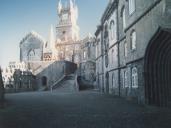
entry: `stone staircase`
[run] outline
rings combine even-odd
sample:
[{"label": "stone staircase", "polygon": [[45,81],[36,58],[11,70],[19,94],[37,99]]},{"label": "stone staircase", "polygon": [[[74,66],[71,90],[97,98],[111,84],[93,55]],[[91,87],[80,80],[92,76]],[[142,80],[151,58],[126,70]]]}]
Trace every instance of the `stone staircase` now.
[{"label": "stone staircase", "polygon": [[53,87],[53,92],[76,92],[77,90],[75,82],[75,74],[71,74],[66,76],[62,79],[62,80]]}]

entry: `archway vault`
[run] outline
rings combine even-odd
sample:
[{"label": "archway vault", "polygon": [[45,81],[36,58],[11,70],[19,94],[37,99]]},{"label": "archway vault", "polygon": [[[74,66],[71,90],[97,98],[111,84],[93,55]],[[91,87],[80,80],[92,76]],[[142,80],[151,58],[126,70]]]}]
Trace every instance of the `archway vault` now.
[{"label": "archway vault", "polygon": [[47,78],[48,77],[44,76],[41,78],[42,82],[42,86],[47,86]]},{"label": "archway vault", "polygon": [[145,92],[146,102],[149,104],[160,106],[168,106],[171,101],[171,29],[159,28],[155,35],[152,38],[146,50],[144,66],[145,78]]}]

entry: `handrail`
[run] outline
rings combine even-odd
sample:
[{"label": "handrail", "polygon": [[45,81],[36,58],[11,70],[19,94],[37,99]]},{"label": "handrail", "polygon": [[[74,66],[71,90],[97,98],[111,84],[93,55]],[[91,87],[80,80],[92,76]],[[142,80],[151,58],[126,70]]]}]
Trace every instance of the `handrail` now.
[{"label": "handrail", "polygon": [[66,76],[67,75],[63,75],[60,79],[55,82],[51,87],[51,92],[52,92],[54,87],[62,81]]}]

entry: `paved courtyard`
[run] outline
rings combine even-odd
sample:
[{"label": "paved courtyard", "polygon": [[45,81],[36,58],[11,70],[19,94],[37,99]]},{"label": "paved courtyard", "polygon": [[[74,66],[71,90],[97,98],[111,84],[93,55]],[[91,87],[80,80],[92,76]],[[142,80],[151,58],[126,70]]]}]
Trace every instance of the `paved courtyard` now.
[{"label": "paved courtyard", "polygon": [[132,103],[120,98],[103,94],[93,91],[86,91],[84,92],[75,93],[43,92],[25,93],[11,94],[7,94],[6,97],[7,100],[6,109],[0,110],[0,128],[171,128],[171,109],[161,108],[143,106]]}]

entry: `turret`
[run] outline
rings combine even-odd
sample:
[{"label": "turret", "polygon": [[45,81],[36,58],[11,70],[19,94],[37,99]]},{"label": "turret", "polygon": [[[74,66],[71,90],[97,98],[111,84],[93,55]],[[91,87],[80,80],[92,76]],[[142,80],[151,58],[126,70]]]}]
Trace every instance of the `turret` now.
[{"label": "turret", "polygon": [[55,46],[55,41],[54,32],[52,24],[50,30],[50,36],[49,34],[50,37],[49,38],[50,46],[52,50],[52,52]]},{"label": "turret", "polygon": [[74,1],[70,0],[69,4],[70,8],[73,7],[73,2]]},{"label": "turret", "polygon": [[58,7],[58,14],[60,14],[62,9],[62,5],[61,0],[59,0]]}]

